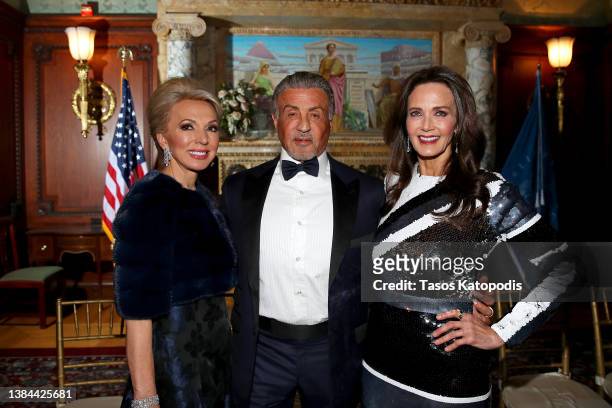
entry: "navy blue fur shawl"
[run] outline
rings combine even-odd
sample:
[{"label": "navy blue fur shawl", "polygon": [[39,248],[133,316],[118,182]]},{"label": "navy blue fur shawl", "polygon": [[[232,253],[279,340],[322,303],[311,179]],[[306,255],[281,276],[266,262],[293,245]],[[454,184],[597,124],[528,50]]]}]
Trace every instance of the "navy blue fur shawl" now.
[{"label": "navy blue fur shawl", "polygon": [[203,297],[224,293],[235,285],[237,256],[230,234],[222,214],[216,207],[213,195],[199,184],[196,191],[187,190],[172,178],[153,170],[133,186],[118,212],[113,225],[113,232],[116,239],[114,250],[115,269],[115,298],[119,315],[129,319],[151,319],[168,313],[171,306],[191,302]]}]

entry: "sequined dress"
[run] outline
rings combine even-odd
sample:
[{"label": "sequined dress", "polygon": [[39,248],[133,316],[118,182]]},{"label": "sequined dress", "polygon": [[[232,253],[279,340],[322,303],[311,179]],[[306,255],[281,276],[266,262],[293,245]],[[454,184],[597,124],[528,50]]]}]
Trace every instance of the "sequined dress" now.
[{"label": "sequined dress", "polygon": [[[436,321],[436,313],[457,308],[465,312],[472,312],[472,302],[456,300],[462,297],[456,293],[446,300],[443,294],[417,299],[408,295],[403,303],[371,303],[363,364],[366,375],[370,374],[410,395],[411,406],[478,406],[486,405],[490,395],[489,366],[492,356],[491,352],[468,346],[461,347],[450,353],[444,351],[445,345],[434,346],[431,333],[443,323]],[[406,187],[392,210],[381,221],[375,237],[374,253],[384,247],[387,255],[406,251],[407,246],[422,243],[424,252],[436,247],[426,243],[435,242],[492,242],[515,239],[520,235],[527,240],[543,239],[539,234],[540,216],[522,200],[516,188],[495,173],[485,173],[490,200],[486,213],[469,228],[460,229],[434,214],[448,208],[450,197],[445,191],[443,177],[421,176],[415,171],[410,184]],[[518,307],[492,327],[506,343],[531,331],[534,319],[548,308],[549,304],[539,304],[534,302]],[[369,406],[382,406],[383,398]]]}]

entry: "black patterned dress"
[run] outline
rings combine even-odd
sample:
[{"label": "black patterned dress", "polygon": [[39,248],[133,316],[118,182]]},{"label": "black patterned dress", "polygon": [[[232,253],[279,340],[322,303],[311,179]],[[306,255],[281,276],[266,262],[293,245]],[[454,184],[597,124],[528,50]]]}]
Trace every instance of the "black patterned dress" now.
[{"label": "black patterned dress", "polygon": [[[222,215],[216,208],[212,195],[199,184],[195,192],[184,189],[173,179],[158,172],[151,172],[131,190],[117,215],[113,229],[116,238],[115,253],[116,268],[115,289],[118,311],[125,319],[148,319],[152,321],[155,380],[161,407],[208,408],[229,406],[230,364],[230,339],[231,333],[224,293],[233,286],[236,255]],[[129,407],[133,398],[132,385],[129,381],[121,407]]]}]

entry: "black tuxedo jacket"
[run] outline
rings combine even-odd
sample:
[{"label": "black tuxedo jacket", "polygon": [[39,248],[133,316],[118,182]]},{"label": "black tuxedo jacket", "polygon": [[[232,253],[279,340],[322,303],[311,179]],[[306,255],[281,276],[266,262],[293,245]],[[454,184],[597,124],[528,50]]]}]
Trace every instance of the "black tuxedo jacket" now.
[{"label": "black tuxedo jacket", "polygon": [[[354,407],[359,399],[361,368],[361,343],[363,339],[367,317],[367,305],[360,302],[360,242],[370,240],[377,226],[379,211],[384,201],[384,193],[381,181],[357,171],[329,156],[330,164],[334,221],[328,297],[330,361],[333,401],[335,407]],[[248,407],[252,383],[258,331],[259,301],[259,268],[260,226],[263,208],[270,183],[279,158],[228,177],[223,186],[223,205],[238,250],[239,276],[235,294],[235,302],[231,318],[233,330],[232,345],[232,394],[233,404],[238,407]]]}]

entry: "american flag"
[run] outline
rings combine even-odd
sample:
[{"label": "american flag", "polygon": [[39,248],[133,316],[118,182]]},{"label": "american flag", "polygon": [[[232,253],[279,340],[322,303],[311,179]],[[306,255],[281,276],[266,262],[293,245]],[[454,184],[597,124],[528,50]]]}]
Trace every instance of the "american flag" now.
[{"label": "american flag", "polygon": [[121,72],[122,80],[122,101],[108,160],[103,203],[102,227],[109,239],[113,242],[112,224],[116,214],[126,194],[135,181],[144,176],[148,170],[136,121],[136,114],[133,107],[132,96],[125,69]]}]

